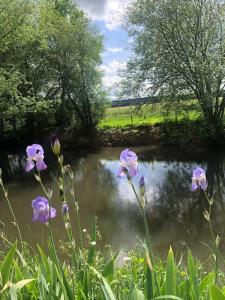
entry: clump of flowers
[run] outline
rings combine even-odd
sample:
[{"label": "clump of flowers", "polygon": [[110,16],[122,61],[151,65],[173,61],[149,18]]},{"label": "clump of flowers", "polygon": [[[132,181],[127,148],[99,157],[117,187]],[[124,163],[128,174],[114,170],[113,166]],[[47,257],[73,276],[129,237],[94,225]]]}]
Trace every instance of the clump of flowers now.
[{"label": "clump of flowers", "polygon": [[36,165],[37,170],[40,171],[44,170],[48,167],[47,166],[44,161],[44,151],[41,145],[37,144],[32,144],[34,145],[29,146],[26,148],[27,158],[27,164],[25,170],[28,172],[32,170],[35,166]]},{"label": "clump of flowers", "polygon": [[56,209],[52,207],[49,206],[49,202],[46,198],[39,196],[38,196],[32,201],[33,215],[33,221],[38,221],[42,223],[47,223],[49,220],[54,218],[55,216],[56,218]]},{"label": "clump of flowers", "polygon": [[192,181],[192,185],[191,190],[194,191],[198,189],[199,188],[203,189],[201,190],[206,190],[207,188],[207,184],[205,172],[201,167],[197,167],[193,170]]},{"label": "clump of flowers", "polygon": [[126,177],[131,178],[137,175],[138,171],[138,165],[137,160],[138,160],[137,156],[135,152],[128,150],[130,149],[126,149],[122,151],[120,155],[120,161],[121,165],[117,176],[120,178],[123,177],[128,176]]}]

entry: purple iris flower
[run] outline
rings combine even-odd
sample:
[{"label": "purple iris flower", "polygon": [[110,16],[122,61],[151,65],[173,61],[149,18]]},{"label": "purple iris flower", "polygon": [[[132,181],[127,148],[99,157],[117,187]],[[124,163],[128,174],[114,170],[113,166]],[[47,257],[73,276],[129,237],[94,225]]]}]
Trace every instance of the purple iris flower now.
[{"label": "purple iris flower", "polygon": [[38,221],[42,223],[45,223],[56,216],[56,209],[49,206],[49,202],[46,198],[39,196],[38,196],[32,201],[33,215],[33,221]]},{"label": "purple iris flower", "polygon": [[121,165],[117,176],[120,178],[126,176],[126,175],[130,177],[131,178],[137,175],[138,169],[138,165],[137,161],[138,159],[136,153],[129,150],[130,149],[126,149],[122,151],[120,155],[120,159]]},{"label": "purple iris flower", "polygon": [[25,169],[27,173],[28,172],[34,168],[36,163],[36,167],[38,171],[45,170],[47,167],[43,160],[44,158],[44,151],[41,145],[37,144],[32,144],[34,145],[29,146],[26,148],[27,158],[27,164]]},{"label": "purple iris flower", "polygon": [[204,169],[201,168],[201,167],[197,167],[193,170],[192,181],[192,186],[191,190],[194,191],[199,187],[204,190],[208,189],[207,188],[207,184],[206,177]]}]

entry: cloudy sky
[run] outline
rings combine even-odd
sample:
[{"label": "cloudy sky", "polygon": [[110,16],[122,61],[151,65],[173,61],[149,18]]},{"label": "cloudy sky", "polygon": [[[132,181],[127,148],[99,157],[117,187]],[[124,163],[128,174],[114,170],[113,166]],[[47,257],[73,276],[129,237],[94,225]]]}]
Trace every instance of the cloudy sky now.
[{"label": "cloudy sky", "polygon": [[78,5],[84,10],[93,21],[105,37],[104,42],[105,50],[101,57],[103,62],[101,68],[104,73],[103,82],[104,86],[110,93],[112,99],[116,98],[117,91],[116,87],[121,79],[118,73],[126,67],[126,63],[128,59],[131,54],[128,48],[128,37],[126,31],[122,29],[123,16],[126,6],[132,0],[77,0]]}]

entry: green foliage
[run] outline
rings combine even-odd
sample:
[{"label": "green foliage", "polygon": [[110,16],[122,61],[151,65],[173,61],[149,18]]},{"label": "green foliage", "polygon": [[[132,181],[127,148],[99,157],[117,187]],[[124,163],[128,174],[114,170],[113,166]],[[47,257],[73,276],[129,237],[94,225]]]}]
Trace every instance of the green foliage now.
[{"label": "green foliage", "polygon": [[24,0],[0,0],[0,105],[0,134],[5,133],[9,130],[14,130],[14,133],[20,132],[28,136],[32,131],[32,135],[43,135],[46,131],[50,132],[58,128],[62,129],[68,126],[87,129],[93,129],[103,116],[105,106],[106,96],[101,87],[101,73],[98,67],[101,62],[100,54],[103,46],[102,37],[80,9],[70,0],[61,1],[45,0],[36,1]]},{"label": "green foliage", "polygon": [[225,21],[224,15],[225,5],[225,1],[215,0],[200,1],[198,0],[182,0],[178,1],[170,0],[134,0],[128,8],[126,25],[129,33],[133,40],[132,47],[135,54],[128,63],[124,78],[124,93],[143,94],[145,95],[155,93],[163,98],[171,96],[169,100],[176,98],[179,100],[179,96],[189,93],[193,93],[198,101],[198,105],[207,123],[209,129],[223,127],[223,118],[225,105],[224,88],[223,84],[225,67],[224,50],[225,41],[224,37]]},{"label": "green foliage", "polygon": [[[29,251],[25,256],[16,249],[16,243],[9,250],[1,266],[6,262],[12,266],[7,268],[7,274],[4,273],[4,283],[1,290],[1,299],[7,299],[8,295],[14,295],[14,299],[34,299],[38,298],[45,299],[58,299],[62,297],[69,299],[101,299],[113,300],[118,299],[130,300],[155,299],[172,299],[179,300],[194,299],[219,300],[225,299],[224,286],[225,275],[223,274],[219,283],[215,285],[215,274],[211,272],[207,274],[203,266],[198,261],[194,262],[190,253],[187,273],[185,263],[177,265],[173,258],[172,250],[170,248],[166,263],[158,258],[155,267],[158,281],[160,282],[160,293],[158,293],[155,285],[153,284],[153,296],[149,299],[145,293],[145,285],[146,281],[145,272],[145,257],[137,249],[129,253],[131,260],[122,266],[118,267],[113,266],[116,261],[116,256],[109,262],[104,263],[103,255],[99,250],[93,266],[88,265],[88,249],[84,250],[83,254],[80,258],[80,267],[77,269],[71,269],[69,262],[60,262],[60,270],[57,266],[39,246],[39,254],[35,255],[32,261],[29,257]],[[27,266],[23,266],[20,259],[19,254],[24,256]],[[80,271],[86,269],[86,279],[81,275]],[[84,290],[83,280],[86,280],[86,287]],[[134,270],[138,276],[134,276]],[[18,279],[18,268],[20,274]],[[105,271],[100,272],[101,268]],[[23,279],[19,279],[21,275]]]},{"label": "green foliage", "polygon": [[144,125],[153,125],[157,123],[162,123],[166,121],[178,121],[183,119],[192,120],[196,120],[201,116],[199,112],[194,109],[191,109],[183,115],[183,112],[179,112],[178,114],[174,114],[174,110],[168,111],[165,116],[165,109],[164,105],[155,104],[150,107],[145,105],[140,108],[138,113],[138,115],[136,111],[136,107],[133,106],[123,107],[107,108],[105,116],[99,124],[99,128],[111,128],[131,126]]},{"label": "green foliage", "polygon": [[224,294],[217,286],[213,285],[212,285],[210,289],[210,293],[211,297],[212,300],[225,300],[225,296]]},{"label": "green foliage", "polygon": [[166,295],[176,295],[176,273],[174,259],[173,253],[172,249],[170,249],[168,254],[167,261],[166,270],[165,287],[165,291]]},{"label": "green foliage", "polygon": [[15,243],[5,257],[2,263],[1,264],[0,270],[1,274],[1,285],[4,286],[9,279],[10,269],[10,268],[12,264],[14,255],[15,255],[16,247],[16,243]]}]

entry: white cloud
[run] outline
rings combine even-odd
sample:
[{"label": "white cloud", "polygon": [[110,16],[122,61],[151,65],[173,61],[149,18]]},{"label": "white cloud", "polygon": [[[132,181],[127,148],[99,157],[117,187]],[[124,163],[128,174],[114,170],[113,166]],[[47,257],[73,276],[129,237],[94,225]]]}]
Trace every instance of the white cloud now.
[{"label": "white cloud", "polygon": [[102,82],[105,88],[111,90],[115,88],[120,83],[121,79],[120,72],[126,69],[126,62],[117,60],[113,60],[106,65],[102,65],[100,68],[103,72],[104,73]]},{"label": "white cloud", "polygon": [[120,26],[122,22],[126,8],[127,4],[131,2],[133,0],[81,0],[77,0],[78,5],[94,20],[97,20],[104,21],[106,26],[108,30],[113,30]]},{"label": "white cloud", "polygon": [[111,47],[107,48],[107,50],[113,53],[118,53],[123,51],[123,49],[118,47],[114,47],[110,48]]}]

